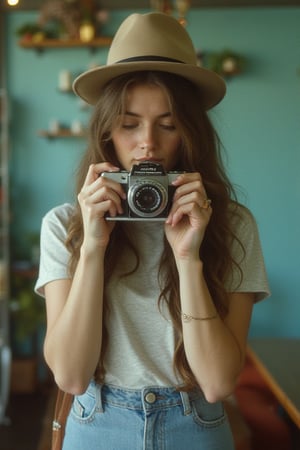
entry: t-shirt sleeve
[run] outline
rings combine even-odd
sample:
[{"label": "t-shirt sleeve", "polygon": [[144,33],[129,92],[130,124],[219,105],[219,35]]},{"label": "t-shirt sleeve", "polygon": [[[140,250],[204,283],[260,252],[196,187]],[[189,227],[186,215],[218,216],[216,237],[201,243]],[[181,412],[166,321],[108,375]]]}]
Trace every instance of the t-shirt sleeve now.
[{"label": "t-shirt sleeve", "polygon": [[38,278],[35,285],[35,292],[44,297],[44,288],[46,284],[52,281],[60,279],[69,279],[68,266],[70,254],[65,245],[65,242],[67,234],[67,226],[73,210],[72,206],[68,204],[64,204],[51,210],[44,216],[42,220],[40,240],[40,261]]},{"label": "t-shirt sleeve", "polygon": [[252,214],[245,208],[241,208],[240,214],[234,219],[235,225],[235,232],[240,243],[235,239],[232,245],[232,255],[234,259],[238,264],[241,270],[241,272],[234,266],[232,276],[226,281],[226,288],[228,292],[251,292],[255,294],[255,302],[259,301],[269,296],[270,292],[261,244],[257,224]]}]

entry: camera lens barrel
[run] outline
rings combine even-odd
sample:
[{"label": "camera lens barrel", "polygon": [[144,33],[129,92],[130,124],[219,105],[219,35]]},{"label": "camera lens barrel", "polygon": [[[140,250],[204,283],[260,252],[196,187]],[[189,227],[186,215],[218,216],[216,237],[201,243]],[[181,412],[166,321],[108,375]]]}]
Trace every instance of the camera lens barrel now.
[{"label": "camera lens barrel", "polygon": [[155,180],[144,179],[136,182],[131,186],[128,192],[128,204],[133,213],[140,217],[146,218],[159,216],[165,209],[167,205],[168,201],[168,195],[167,191],[163,185]]}]

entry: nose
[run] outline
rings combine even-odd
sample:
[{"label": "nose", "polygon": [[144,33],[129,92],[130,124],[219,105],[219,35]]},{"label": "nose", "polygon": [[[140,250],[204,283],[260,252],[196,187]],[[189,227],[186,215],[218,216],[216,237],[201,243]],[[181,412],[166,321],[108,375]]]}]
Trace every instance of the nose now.
[{"label": "nose", "polygon": [[149,126],[145,126],[141,132],[140,140],[139,145],[140,149],[144,150],[148,152],[154,150],[155,146],[155,140],[154,131],[153,127]]}]

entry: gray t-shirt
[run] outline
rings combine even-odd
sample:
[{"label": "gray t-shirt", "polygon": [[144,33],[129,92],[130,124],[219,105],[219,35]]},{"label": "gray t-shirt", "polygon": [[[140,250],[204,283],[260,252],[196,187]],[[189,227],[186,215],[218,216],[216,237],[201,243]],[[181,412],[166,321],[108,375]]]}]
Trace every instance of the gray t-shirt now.
[{"label": "gray t-shirt", "polygon": [[[158,266],[161,255],[164,224],[159,222],[131,222],[132,234],[140,252],[140,265],[134,274],[123,277],[118,276],[131,268],[134,260],[130,249],[121,252],[113,275],[106,288],[107,300],[109,304],[109,313],[106,318],[107,328],[109,332],[109,345],[105,357],[106,383],[127,388],[142,388],[146,386],[172,386],[181,384],[181,380],[173,373],[173,359],[175,335],[171,320],[166,306],[159,310],[158,301],[160,290],[158,275]],[[54,280],[69,278],[68,267],[69,253],[64,245],[68,221],[73,211],[73,205],[65,204],[50,210],[43,219],[41,233],[41,254],[39,275],[35,288],[40,295],[44,295],[44,285]],[[254,292],[256,302],[270,295],[256,223],[248,210],[242,210],[242,219],[236,220],[235,229],[245,248],[246,255],[241,264],[243,275],[242,283],[238,283],[238,271],[226,284],[227,291]],[[239,245],[233,245],[232,251],[235,258],[242,259],[241,251]]]}]

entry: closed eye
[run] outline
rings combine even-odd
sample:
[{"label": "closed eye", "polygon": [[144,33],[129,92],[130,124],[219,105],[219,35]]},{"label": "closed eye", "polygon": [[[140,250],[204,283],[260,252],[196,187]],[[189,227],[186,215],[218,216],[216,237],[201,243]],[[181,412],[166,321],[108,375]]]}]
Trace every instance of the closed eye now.
[{"label": "closed eye", "polygon": [[136,122],[125,122],[121,123],[121,128],[130,130],[131,129],[137,128],[140,125]]},{"label": "closed eye", "polygon": [[170,124],[160,124],[160,127],[164,129],[169,130],[171,131],[176,129],[176,127],[174,125]]}]

